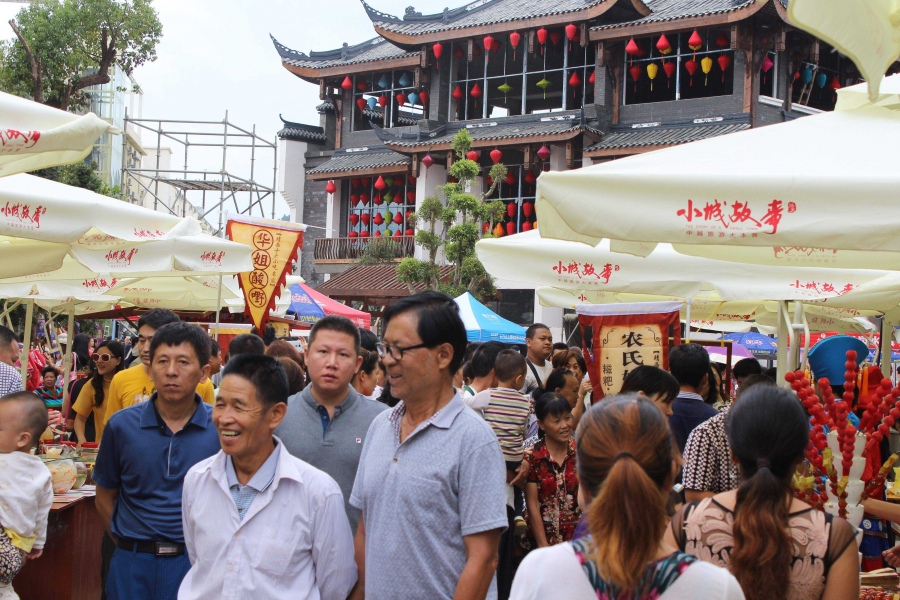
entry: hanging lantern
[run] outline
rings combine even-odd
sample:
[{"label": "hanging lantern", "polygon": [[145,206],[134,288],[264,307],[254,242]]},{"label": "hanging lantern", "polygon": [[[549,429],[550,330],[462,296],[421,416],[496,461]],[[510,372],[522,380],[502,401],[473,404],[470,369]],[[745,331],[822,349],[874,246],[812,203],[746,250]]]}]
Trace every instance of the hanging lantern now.
[{"label": "hanging lantern", "polygon": [[360,178],[361,183],[363,187],[368,188],[372,182],[372,178],[370,177]]},{"label": "hanging lantern", "polygon": [[380,107],[383,109],[387,106],[388,102],[389,102],[386,96],[380,96],[377,101]]},{"label": "hanging lantern", "polygon": [[530,231],[532,230],[532,226],[531,222],[527,221],[524,221],[522,225],[522,231],[525,232]]},{"label": "hanging lantern", "polygon": [[405,231],[405,235],[409,237],[416,235],[414,229],[410,228]]},{"label": "hanging lantern", "polygon": [[396,224],[402,224],[403,222],[403,216],[398,210],[398,212],[394,214],[393,221]]},{"label": "hanging lantern", "polygon": [[376,213],[374,217],[373,221],[375,225],[380,226],[384,223],[384,219],[381,213]]},{"label": "hanging lantern", "polygon": [[514,61],[516,56],[516,49],[519,43],[521,38],[520,34],[516,32],[512,32],[509,36],[510,43],[514,50]]},{"label": "hanging lantern", "polygon": [[675,72],[677,67],[674,61],[663,63],[663,69],[666,75],[669,80],[668,87],[671,87],[671,79]]},{"label": "hanging lantern", "polygon": [[367,106],[367,104],[366,100],[362,98],[358,98],[356,102],[357,105],[360,111],[363,111]]},{"label": "hanging lantern", "polygon": [[[626,53],[632,57],[640,55],[640,50],[637,44],[633,38],[630,39],[625,48]],[[629,64],[633,64],[633,59],[631,59]]]},{"label": "hanging lantern", "polygon": [[765,82],[768,71],[772,69],[774,65],[773,61],[769,57],[767,53],[761,65],[761,70],[763,71],[764,77],[763,81]]},{"label": "hanging lantern", "polygon": [[334,194],[336,190],[336,187],[333,181],[329,180],[326,185],[326,192],[329,194]]},{"label": "hanging lantern", "polygon": [[516,183],[516,179],[512,171],[508,170],[505,180],[506,184],[508,185],[512,185]]},{"label": "hanging lantern", "polygon": [[523,213],[526,217],[526,218],[531,217],[531,216],[533,212],[533,204],[529,202],[524,202],[522,207]]},{"label": "hanging lantern", "polygon": [[395,177],[394,183],[399,186],[402,186],[404,183],[404,174],[400,174]]},{"label": "hanging lantern", "polygon": [[360,232],[359,237],[362,238],[368,238],[370,235],[368,230],[364,230]]},{"label": "hanging lantern", "polygon": [[483,41],[483,45],[486,52],[492,48],[494,42],[494,38],[489,35],[484,37]]},{"label": "hanging lantern", "polygon": [[381,237],[381,235],[382,235],[380,230],[376,230],[374,234],[374,237]]},{"label": "hanging lantern", "polygon": [[360,217],[359,215],[355,213],[351,213],[349,216],[349,220],[353,227],[356,227],[359,221]]},{"label": "hanging lantern", "polygon": [[363,213],[361,216],[361,221],[363,222],[364,226],[368,227],[370,223],[371,217],[372,216],[368,213]]},{"label": "hanging lantern", "polygon": [[428,153],[421,161],[424,166],[425,166],[426,170],[426,180],[427,178],[427,170],[433,165],[434,161]]},{"label": "hanging lantern", "polygon": [[466,154],[466,158],[469,160],[476,162],[479,160],[479,154],[477,151],[471,150]]},{"label": "hanging lantern", "polygon": [[353,238],[354,238],[358,237],[358,233],[355,231],[351,231],[348,233],[348,237]]},{"label": "hanging lantern", "polygon": [[440,59],[441,55],[442,55],[443,47],[440,43],[435,43],[432,48],[434,55],[436,59]]},{"label": "hanging lantern", "polygon": [[351,180],[351,184],[354,189],[357,189],[361,183],[359,178],[352,178]]},{"label": "hanging lantern", "polygon": [[381,206],[384,202],[382,195],[380,193],[376,193],[373,202],[374,205]]},{"label": "hanging lantern", "polygon": [[429,96],[427,90],[422,90],[419,94],[419,98],[423,106],[427,105],[428,100]]},{"label": "hanging lantern", "polygon": [[540,149],[537,151],[537,155],[542,161],[546,161],[551,155],[551,151],[546,145],[542,145]]},{"label": "hanging lantern", "polygon": [[696,51],[702,47],[702,40],[697,30],[695,30],[690,37],[688,43],[689,47],[694,51],[694,60],[696,57]]},{"label": "hanging lantern", "polygon": [[692,87],[692,76],[696,71],[699,65],[695,60],[689,58],[684,64],[685,68],[688,72],[691,77],[690,80],[690,84]]},{"label": "hanging lantern", "polygon": [[671,52],[671,46],[665,35],[661,35],[659,39],[656,44],[656,48],[658,49],[661,54],[666,55]]},{"label": "hanging lantern", "polygon": [[412,217],[413,213],[414,215],[413,211],[408,211],[405,213],[405,217],[406,221],[410,221]]},{"label": "hanging lantern", "polygon": [[565,29],[566,35],[569,41],[569,49],[571,52],[572,46],[572,41],[574,41],[578,32],[577,28],[574,24],[570,24],[566,25]]},{"label": "hanging lantern", "polygon": [[731,59],[727,55],[723,54],[718,57],[717,61],[723,73],[722,80],[724,84],[725,78],[725,72],[731,63]]},{"label": "hanging lantern", "polygon": [[502,47],[502,45],[500,41],[495,39],[492,44],[491,47],[491,51],[495,53],[499,52],[499,51]]},{"label": "hanging lantern", "polygon": [[816,77],[816,83],[817,87],[821,89],[826,85],[827,81],[827,75],[823,72],[819,72]]},{"label": "hanging lantern", "polygon": [[402,237],[403,234],[401,229],[398,228],[395,232],[394,231],[393,237]]},{"label": "hanging lantern", "polygon": [[398,82],[401,87],[409,87],[412,83],[409,75],[407,72],[403,72],[399,78]]},{"label": "hanging lantern", "polygon": [[412,204],[415,203],[415,194],[416,194],[414,190],[409,190],[406,195],[408,203]]},{"label": "hanging lantern", "polygon": [[538,40],[542,47],[541,50],[541,54],[543,55],[548,33],[546,29],[540,28],[536,33]]},{"label": "hanging lantern", "polygon": [[358,80],[357,87],[360,91],[365,91],[368,85],[365,79],[366,78],[361,78],[359,82]]},{"label": "hanging lantern", "polygon": [[415,106],[419,101],[419,97],[415,92],[411,92],[407,97],[410,105]]},{"label": "hanging lantern", "polygon": [[712,59],[708,55],[701,60],[701,68],[706,77],[705,76],[705,81],[704,85],[707,85],[708,81],[708,73],[711,71],[713,63]]},{"label": "hanging lantern", "polygon": [[382,75],[380,79],[378,80],[377,85],[378,87],[382,89],[387,88],[390,84],[389,80],[387,79],[385,75]]},{"label": "hanging lantern", "polygon": [[499,163],[502,158],[502,153],[499,149],[495,149],[490,152],[490,156],[494,164]]},{"label": "hanging lantern", "polygon": [[452,93],[452,97],[457,101],[456,103],[457,113],[459,109],[459,101],[465,96],[461,89],[459,85],[457,85]]},{"label": "hanging lantern", "polygon": [[836,76],[834,76],[829,85],[829,88],[835,92],[842,87],[840,83],[840,82]]},{"label": "hanging lantern", "polygon": [[575,71],[569,80],[569,85],[573,87],[573,98],[576,97],[577,89],[582,83],[578,74],[578,71]]},{"label": "hanging lantern", "polygon": [[524,179],[526,183],[532,184],[536,181],[536,177],[534,173],[530,168],[528,171],[527,169]]},{"label": "hanging lantern", "polygon": [[562,38],[561,34],[557,31],[552,31],[549,36],[551,41],[554,45],[558,45]]},{"label": "hanging lantern", "polygon": [[538,81],[535,85],[539,87],[543,90],[544,90],[544,99],[546,99],[546,88],[550,86],[551,82],[545,78],[541,79],[543,80]]},{"label": "hanging lantern", "polygon": [[353,86],[353,84],[349,76],[346,76],[341,85],[342,89],[346,90],[350,90]]},{"label": "hanging lantern", "polygon": [[802,83],[805,85],[809,84],[812,80],[813,76],[813,73],[811,69],[807,67],[802,68],[799,73]]},{"label": "hanging lantern", "polygon": [[651,81],[651,85],[650,89],[653,90],[653,82],[658,72],[658,66],[654,63],[651,62],[647,67],[647,72],[648,76]]},{"label": "hanging lantern", "polygon": [[406,95],[402,92],[399,92],[395,97],[399,106],[401,106],[407,103],[408,99]]},{"label": "hanging lantern", "polygon": [[374,111],[377,104],[377,101],[375,97],[374,97],[369,96],[366,100],[367,105],[370,110]]},{"label": "hanging lantern", "polygon": [[386,176],[385,175],[384,180],[387,186],[392,186],[394,182],[394,178],[390,176]]},{"label": "hanging lantern", "polygon": [[395,201],[396,201],[393,195],[389,192],[383,194],[383,200],[387,203],[389,204]]},{"label": "hanging lantern", "polygon": [[368,205],[368,204],[370,200],[370,195],[367,193],[362,193],[360,196],[360,203],[364,206]]},{"label": "hanging lantern", "polygon": [[454,56],[458,58],[463,58],[465,54],[462,48],[462,47],[457,45],[454,51]]},{"label": "hanging lantern", "polygon": [[360,197],[358,194],[351,194],[350,197],[351,204],[354,206],[358,206]]},{"label": "hanging lantern", "polygon": [[514,235],[516,232],[516,223],[513,221],[509,221],[506,225],[506,230],[508,235]]},{"label": "hanging lantern", "polygon": [[503,84],[499,85],[497,89],[502,93],[504,94],[504,101],[505,103],[507,99],[506,97],[509,91],[513,89],[508,83],[504,82]]},{"label": "hanging lantern", "polygon": [[384,221],[389,224],[393,221],[394,215],[392,211],[388,210],[386,210],[384,214]]},{"label": "hanging lantern", "polygon": [[641,69],[638,65],[634,65],[630,67],[629,72],[633,79],[635,83],[634,89],[636,94],[636,83],[640,77],[641,73]]},{"label": "hanging lantern", "polygon": [[482,91],[478,83],[475,83],[470,92],[470,95],[475,98],[480,98],[482,95]]},{"label": "hanging lantern", "polygon": [[717,38],[715,42],[718,47],[724,49],[730,45],[729,39],[725,32],[721,32]]},{"label": "hanging lantern", "polygon": [[416,177],[412,174],[411,173],[406,175],[407,180],[410,185],[414,185],[416,181]]},{"label": "hanging lantern", "polygon": [[501,224],[499,223],[498,222],[493,231],[493,234],[497,237],[502,237],[504,234],[504,230]]},{"label": "hanging lantern", "polygon": [[516,214],[516,206],[515,202],[511,202],[507,204],[507,213],[510,218],[515,218]]},{"label": "hanging lantern", "polygon": [[588,81],[592,85],[596,84],[595,83],[595,69],[591,74]]},{"label": "hanging lantern", "polygon": [[380,190],[378,191],[384,190],[387,185],[384,180],[382,176],[379,176],[377,180],[375,181],[374,185],[375,189]]}]

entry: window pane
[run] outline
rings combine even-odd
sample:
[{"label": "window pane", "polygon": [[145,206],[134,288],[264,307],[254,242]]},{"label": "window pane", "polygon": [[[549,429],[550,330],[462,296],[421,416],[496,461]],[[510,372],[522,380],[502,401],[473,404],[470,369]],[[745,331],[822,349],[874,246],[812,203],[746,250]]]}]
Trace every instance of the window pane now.
[{"label": "window pane", "polygon": [[505,77],[487,80],[488,117],[499,117],[517,115],[521,114],[521,75],[513,77]]},{"label": "window pane", "polygon": [[526,114],[544,113],[562,110],[562,89],[563,75],[562,71],[531,73],[527,76],[526,101]]}]

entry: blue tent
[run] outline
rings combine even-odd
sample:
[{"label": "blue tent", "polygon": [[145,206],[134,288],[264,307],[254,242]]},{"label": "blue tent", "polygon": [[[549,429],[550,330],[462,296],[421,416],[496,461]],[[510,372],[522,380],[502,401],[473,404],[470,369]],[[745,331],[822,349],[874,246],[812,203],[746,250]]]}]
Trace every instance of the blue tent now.
[{"label": "blue tent", "polygon": [[725,339],[741,345],[747,348],[754,357],[766,359],[775,358],[777,353],[777,340],[776,338],[753,332],[735,333],[724,335]]},{"label": "blue tent", "polygon": [[466,328],[468,342],[484,342],[493,340],[513,344],[525,344],[525,328],[500,317],[475,299],[471,294],[465,293],[454,300],[459,307],[460,315]]},{"label": "blue tent", "polygon": [[300,285],[295,284],[287,288],[291,295],[291,303],[286,312],[295,314],[298,321],[312,325],[325,317],[325,312],[303,289]]}]

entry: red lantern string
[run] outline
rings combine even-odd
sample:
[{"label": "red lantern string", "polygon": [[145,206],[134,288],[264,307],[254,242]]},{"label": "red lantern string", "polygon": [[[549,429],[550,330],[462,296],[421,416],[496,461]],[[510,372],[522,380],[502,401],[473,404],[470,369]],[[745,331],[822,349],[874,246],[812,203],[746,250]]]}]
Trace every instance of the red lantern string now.
[{"label": "red lantern string", "polygon": [[723,54],[718,57],[717,61],[723,73],[722,80],[724,84],[725,78],[725,72],[731,63],[731,58]]},{"label": "red lantern string", "polygon": [[[630,39],[625,48],[626,53],[631,57],[636,56],[640,53],[640,50],[636,43],[634,39]],[[631,66],[633,63],[633,58],[628,60]]]},{"label": "red lantern string", "polygon": [[544,47],[546,43],[548,33],[546,29],[541,28],[536,32],[538,40],[542,47],[541,50],[541,54],[544,55]]},{"label": "red lantern string", "polygon": [[516,49],[520,40],[520,34],[516,32],[512,32],[509,36],[510,43],[514,50],[514,61],[516,58]]},{"label": "red lantern string", "polygon": [[436,59],[440,59],[441,55],[442,55],[443,47],[440,43],[435,43],[433,46],[433,52]]},{"label": "red lantern string", "polygon": [[571,24],[566,25],[565,30],[567,37],[569,41],[569,51],[573,50],[572,49],[572,42],[575,38],[577,33],[577,28],[575,25],[570,23]]}]

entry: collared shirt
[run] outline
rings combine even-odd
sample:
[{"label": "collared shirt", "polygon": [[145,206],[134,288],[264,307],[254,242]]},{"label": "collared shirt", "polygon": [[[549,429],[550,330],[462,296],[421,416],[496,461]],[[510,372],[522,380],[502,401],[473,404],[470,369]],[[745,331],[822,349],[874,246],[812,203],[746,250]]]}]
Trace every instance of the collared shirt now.
[{"label": "collared shirt", "polygon": [[226,456],[226,474],[228,486],[241,520],[243,519],[247,511],[258,494],[266,490],[274,479],[280,451],[277,443],[273,451],[246,485],[241,485],[238,479],[231,456]]},{"label": "collared shirt", "polygon": [[341,403],[334,407],[333,415],[326,422],[323,413],[327,416],[327,409],[318,403],[312,393],[312,384],[298,394],[289,397],[287,413],[275,433],[282,441],[288,452],[331,476],[340,485],[345,501],[345,509],[351,529],[355,533],[359,519],[360,511],[348,503],[362,450],[370,425],[377,415],[389,409],[386,405],[369,399],[359,394],[350,385],[347,395]]},{"label": "collared shirt", "polygon": [[344,600],[357,580],[352,537],[344,511],[341,490],[332,478],[289,454],[282,442],[273,452],[275,471],[271,484],[258,494],[242,520],[228,488],[227,461],[223,451],[197,464],[186,476],[183,496],[185,541],[192,566],[182,582],[178,594],[178,600],[260,599],[271,600]]},{"label": "collared shirt", "polygon": [[705,403],[702,397],[697,394],[688,392],[680,392],[672,406],[673,415],[669,417],[669,424],[678,445],[679,451],[683,453],[686,442],[693,429],[703,422],[718,414],[714,408]]},{"label": "collared shirt", "polygon": [[22,379],[20,371],[5,363],[0,362],[0,397],[16,392],[23,391]]},{"label": "collared shirt", "polygon": [[[373,421],[364,446],[350,503],[363,511],[365,524],[366,560],[365,583],[367,600],[451,600],[466,562],[464,536],[507,527],[505,466],[497,439],[488,425],[465,405],[458,394],[447,405],[400,442],[398,428],[406,407],[401,401],[392,411],[380,415]],[[488,600],[497,598],[495,579],[487,595]]]},{"label": "collared shirt", "polygon": [[119,411],[109,419],[105,428],[92,479],[99,487],[119,491],[111,521],[111,527],[114,537],[140,541],[166,541],[183,543],[181,512],[182,487],[185,475],[192,466],[220,451],[218,434],[212,422],[212,407],[204,402],[195,394],[195,410],[190,419],[180,431],[172,433],[157,411],[155,392],[149,401]]},{"label": "collared shirt", "polygon": [[690,435],[684,449],[683,485],[687,489],[696,491],[720,493],[735,489],[740,486],[740,474],[738,468],[731,459],[731,454],[725,431],[725,423],[730,406],[722,412],[697,426]]},{"label": "collared shirt", "polygon": [[[549,545],[571,541],[582,513],[577,501],[579,484],[576,467],[576,441],[573,436],[570,440],[566,455],[561,466],[552,457],[543,439],[525,452],[525,459],[532,465],[527,478],[528,483],[537,485],[538,501],[546,539]],[[526,506],[525,520],[529,525],[529,538],[536,539],[531,529]]]}]

